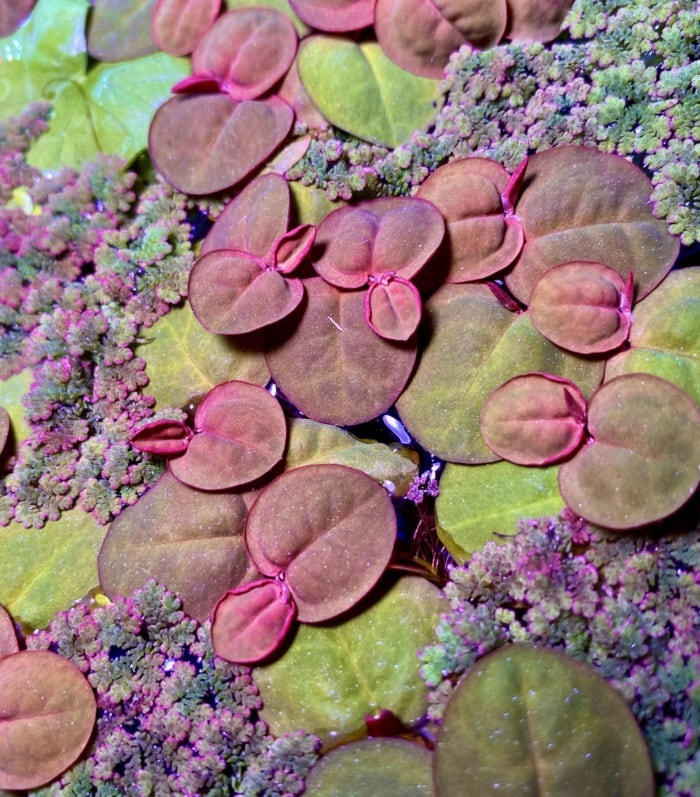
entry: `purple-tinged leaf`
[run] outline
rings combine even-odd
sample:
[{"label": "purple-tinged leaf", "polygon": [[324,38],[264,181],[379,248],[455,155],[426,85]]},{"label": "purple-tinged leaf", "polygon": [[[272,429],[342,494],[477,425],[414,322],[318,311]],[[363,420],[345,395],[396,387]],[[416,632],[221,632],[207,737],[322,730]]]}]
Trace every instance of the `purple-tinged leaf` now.
[{"label": "purple-tinged leaf", "polygon": [[392,503],[385,489],[372,478],[360,471],[340,465],[309,465],[284,472],[264,488],[250,510],[245,531],[246,542],[251,557],[260,571],[266,576],[283,578],[295,601],[300,621],[315,623],[332,618],[351,607],[375,585],[390,560],[395,540],[396,520]]},{"label": "purple-tinged leaf", "polygon": [[271,155],[284,140],[292,127],[293,111],[284,101],[275,97],[236,103],[225,95],[180,95],[175,96],[162,105],[155,114],[149,132],[149,151],[155,167],[172,186],[185,193],[199,195],[213,193],[229,188],[242,180]]},{"label": "purple-tinged leaf", "polygon": [[300,19],[313,28],[322,31],[340,33],[367,27],[373,23],[374,17],[375,0],[290,0],[290,5]]},{"label": "purple-tinged leaf", "polygon": [[91,3],[91,12],[88,18],[87,31],[87,49],[90,56],[101,61],[114,63],[138,58],[156,52],[158,48],[152,38],[150,22],[156,0],[100,0]]},{"label": "purple-tinged leaf", "polygon": [[377,336],[368,326],[364,317],[364,291],[342,292],[320,278],[304,279],[305,299],[298,311],[282,321],[267,341],[266,360],[273,378],[283,392],[305,415],[319,421],[341,425],[357,424],[370,420],[388,409],[400,394],[412,371],[416,355],[416,344],[392,342]]},{"label": "purple-tinged leaf", "polygon": [[201,255],[216,249],[231,249],[246,252],[265,261],[269,260],[277,241],[287,231],[290,209],[290,193],[287,181],[279,174],[269,173],[257,177],[245,186],[226,207],[209,232],[202,244]]},{"label": "purple-tinged leaf", "polygon": [[317,229],[314,225],[305,224],[299,226],[279,237],[275,243],[271,263],[275,270],[283,274],[289,274],[297,268],[308,254],[315,240]]},{"label": "purple-tinged leaf", "polygon": [[494,452],[508,461],[523,465],[547,465],[558,461],[568,456],[578,448],[583,438],[585,427],[586,402],[578,387],[567,379],[543,373],[532,373],[512,378],[491,393],[484,403],[480,415],[480,432],[486,443]]},{"label": "purple-tinged leaf", "polygon": [[226,593],[218,602],[213,613],[211,630],[213,647],[217,655],[230,661],[241,664],[258,662],[266,658],[278,648],[288,634],[296,615],[296,606],[284,581],[268,579],[262,579]]},{"label": "purple-tinged leaf", "polygon": [[304,290],[301,281],[296,279],[288,279],[247,254],[230,250],[213,250],[198,259],[191,270],[188,288],[189,299],[194,313],[204,328],[212,333],[232,335],[243,334],[265,327],[289,315],[302,301]]},{"label": "purple-tinged leaf", "polygon": [[512,41],[527,41],[548,42],[556,38],[560,33],[564,19],[573,5],[573,0],[510,0],[506,0],[508,11],[508,26],[504,37]]},{"label": "purple-tinged leaf", "polygon": [[168,461],[168,467],[175,477],[186,484],[201,490],[221,490],[251,482],[268,472],[282,457],[286,440],[286,422],[280,405],[263,387],[235,380],[218,385],[207,394],[196,410],[194,421],[195,432],[184,455]]},{"label": "purple-tinged leaf", "polygon": [[53,652],[32,650],[19,652],[0,658],[0,789],[23,790],[36,788],[50,782],[68,768],[81,754],[92,734],[96,715],[96,700],[92,689],[87,680],[73,663]]},{"label": "purple-tinged leaf", "polygon": [[165,419],[148,423],[131,436],[130,442],[135,448],[141,451],[164,457],[181,455],[186,451],[193,433],[185,423],[181,421]]},{"label": "purple-tinged leaf", "polygon": [[445,280],[449,282],[464,282],[478,280],[501,271],[513,262],[522,248],[524,238],[521,225],[512,211],[512,202],[517,195],[522,177],[521,166],[511,178],[505,169],[494,161],[475,157],[456,161],[439,167],[420,187],[416,196],[429,200],[440,210],[446,221],[446,235],[439,255],[448,265]]},{"label": "purple-tinged leaf", "polygon": [[506,276],[506,284],[516,298],[527,304],[535,284],[545,271],[557,265],[574,260],[604,263],[614,269],[625,279],[631,270],[635,280],[635,294],[637,301],[650,292],[666,275],[676,260],[680,242],[669,233],[667,223],[654,217],[651,211],[651,182],[640,169],[622,157],[584,146],[566,145],[539,152],[528,159],[522,191],[515,208],[523,227],[525,243],[512,269]]},{"label": "purple-tinged leaf", "polygon": [[[219,18],[200,40],[192,55],[192,69],[194,74],[215,77],[219,82],[220,90],[236,101],[255,99],[273,87],[288,71],[296,54],[298,40],[295,28],[287,15],[274,9],[249,7],[231,10]],[[249,132],[255,130],[254,138],[258,133],[257,128],[249,128]]]},{"label": "purple-tinged leaf", "polygon": [[452,52],[467,42],[476,48],[487,48],[494,45],[501,39],[506,28],[506,0],[495,0],[485,3],[480,0],[438,0],[377,0],[374,25],[377,38],[386,55],[399,66],[411,73],[438,79],[444,77],[444,69]]},{"label": "purple-tinged leaf", "polygon": [[3,657],[19,651],[19,644],[14,624],[10,615],[4,607],[0,604],[0,659]]},{"label": "purple-tinged leaf", "polygon": [[211,27],[218,15],[221,5],[221,0],[157,0],[151,19],[151,32],[153,40],[161,50],[174,56],[181,56],[191,53],[206,31]]},{"label": "purple-tinged leaf", "polygon": [[219,92],[219,82],[215,78],[205,75],[189,75],[174,85],[171,90],[173,94],[204,94]]},{"label": "purple-tinged leaf", "polygon": [[187,614],[203,622],[208,618],[217,601],[224,592],[261,576],[248,556],[243,537],[243,527],[247,512],[243,498],[237,493],[200,491],[181,483],[171,474],[166,472],[135,504],[124,509],[110,526],[97,559],[100,587],[107,596],[129,595],[152,577],[180,596]]},{"label": "purple-tinged leaf", "polygon": [[515,205],[520,194],[528,161],[527,155],[516,168],[510,177],[506,186],[501,195],[505,217],[510,217],[515,215]]},{"label": "purple-tinged leaf", "polygon": [[323,130],[329,128],[329,122],[312,101],[299,76],[298,55],[295,61],[286,74],[278,91],[278,95],[290,104],[294,111],[295,118],[299,123],[303,124],[310,130],[319,129]]},{"label": "purple-tinged leaf", "polygon": [[420,294],[412,283],[399,277],[388,276],[370,280],[370,285],[365,297],[365,317],[370,328],[378,335],[389,340],[406,341],[415,333],[421,319],[422,303]]},{"label": "purple-tinged leaf", "polygon": [[390,273],[408,280],[419,271],[439,246],[444,234],[444,220],[439,210],[430,202],[423,199],[404,197],[396,197],[370,200],[351,206],[345,206],[331,212],[319,225],[316,241],[319,255],[313,264],[316,272],[328,282],[340,288],[357,288],[366,284],[370,276]]},{"label": "purple-tinged leaf", "polygon": [[617,348],[627,340],[632,320],[630,290],[632,286],[631,279],[624,281],[617,271],[603,264],[584,261],[573,261],[556,266],[546,271],[535,284],[530,298],[529,313],[536,328],[553,343],[568,350],[583,354],[592,354],[610,351]]},{"label": "purple-tinged leaf", "polygon": [[11,35],[22,23],[29,15],[35,3],[35,0],[0,0],[0,37],[6,37]]},{"label": "purple-tinged leaf", "polygon": [[593,440],[559,468],[558,482],[561,494],[568,506],[581,517],[600,526],[623,530],[653,522],[669,515],[684,504],[696,491],[700,474],[700,408],[688,395],[666,380],[647,374],[628,374],[604,383],[590,399],[588,411],[588,430]]}]

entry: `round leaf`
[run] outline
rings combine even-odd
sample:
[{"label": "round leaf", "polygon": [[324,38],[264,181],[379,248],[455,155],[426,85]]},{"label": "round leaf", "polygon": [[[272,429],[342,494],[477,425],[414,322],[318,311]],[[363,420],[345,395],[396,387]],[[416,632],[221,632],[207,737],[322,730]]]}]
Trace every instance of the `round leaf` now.
[{"label": "round leaf", "polygon": [[194,421],[195,432],[184,455],[168,460],[168,467],[175,477],[187,485],[202,490],[220,490],[251,482],[266,473],[282,458],[286,439],[286,422],[280,405],[263,387],[235,380],[218,385],[208,393],[197,408]]},{"label": "round leaf", "polygon": [[297,313],[282,321],[269,338],[266,359],[273,378],[283,392],[305,415],[319,421],[341,425],[357,424],[373,419],[391,406],[409,378],[416,356],[416,343],[397,343],[380,338],[367,325],[364,314],[364,292],[341,292],[318,277],[304,280],[305,300]]},{"label": "round leaf", "polygon": [[263,101],[254,100],[237,103],[223,94],[209,95],[175,95],[159,108],[152,121],[149,136],[149,152],[156,168],[168,182],[182,192],[199,195],[221,191],[238,183],[266,159],[283,141],[291,128],[294,113],[285,102],[274,97]]},{"label": "round leaf", "polygon": [[526,242],[513,268],[506,277],[508,288],[522,302],[528,304],[534,284],[547,269],[574,259],[608,264],[625,279],[631,270],[635,281],[635,297],[640,299],[652,290],[673,266],[679,250],[679,241],[669,233],[667,223],[653,216],[651,210],[651,182],[639,168],[621,157],[584,146],[568,145],[539,152],[529,158],[524,177],[524,188],[514,208],[522,223]]},{"label": "round leaf", "polygon": [[654,777],[644,739],[628,706],[614,689],[591,668],[574,659],[549,650],[511,644],[480,659],[456,687],[445,710],[434,754],[435,797],[466,797],[497,792],[508,797],[530,793],[545,796],[565,795],[574,797],[620,794],[650,797],[655,794]]},{"label": "round leaf", "polygon": [[440,96],[439,82],[407,73],[389,60],[376,42],[357,43],[345,38],[316,35],[303,40],[299,50],[298,65],[300,79],[313,102],[330,123],[364,140],[394,148],[408,140],[414,130],[427,128],[437,113]]},{"label": "round leaf", "polygon": [[489,395],[483,405],[480,417],[480,429],[485,441],[493,451],[511,462],[524,465],[546,465],[567,457],[580,446],[585,427],[586,402],[577,386],[568,380],[549,375],[532,373],[512,378]]},{"label": "round leaf", "polygon": [[131,444],[139,450],[163,457],[183,454],[187,449],[192,433],[184,422],[175,420],[161,419],[147,424],[139,429],[130,439]]},{"label": "round leaf", "polygon": [[241,664],[261,661],[276,650],[287,636],[296,615],[296,607],[284,582],[276,580],[263,579],[228,592],[219,601],[214,609],[211,629],[213,646],[216,654],[230,661]]},{"label": "round leaf", "polygon": [[597,525],[617,529],[628,529],[666,517],[685,503],[695,493],[700,477],[700,407],[674,385],[652,375],[630,374],[603,384],[590,401],[588,412],[588,429],[593,441],[560,467],[559,487],[566,504],[580,516]]},{"label": "round leaf", "polygon": [[100,0],[93,3],[91,13],[88,19],[87,34],[88,53],[94,58],[106,62],[126,61],[154,53],[158,48],[152,39],[150,21],[157,0]]},{"label": "round leaf", "polygon": [[78,668],[66,659],[50,651],[22,651],[0,659],[0,789],[33,789],[54,779],[76,760],[85,747],[92,733],[96,715],[96,700],[91,687]]},{"label": "round leaf", "polygon": [[369,738],[348,743],[323,755],[307,776],[304,794],[308,797],[375,797],[429,797],[433,796],[431,763],[432,755],[426,747],[402,738]]},{"label": "round leaf", "polygon": [[505,216],[502,195],[510,179],[505,169],[494,161],[477,157],[454,161],[439,167],[419,188],[416,196],[429,200],[440,210],[446,221],[446,239],[440,251],[448,266],[445,278],[446,282],[464,282],[478,280],[502,270],[514,260],[522,247],[523,239],[522,227],[513,216]]},{"label": "round leaf", "polygon": [[264,707],[261,714],[275,736],[303,727],[307,732],[319,735],[327,745],[337,745],[349,737],[365,734],[365,717],[384,709],[391,710],[402,723],[408,724],[423,716],[427,707],[427,689],[418,676],[419,663],[417,651],[434,639],[434,628],[445,604],[437,588],[423,578],[403,577],[386,593],[362,612],[335,624],[314,625],[300,624],[291,645],[279,659],[255,670],[255,681],[260,690]]},{"label": "round leaf", "polygon": [[607,352],[620,346],[627,338],[630,329],[632,317],[629,287],[617,272],[603,264],[584,261],[573,261],[556,266],[546,271],[535,284],[530,298],[529,313],[535,327],[552,342],[566,349],[584,354]]},{"label": "round leaf", "polygon": [[233,9],[222,15],[202,37],[192,54],[192,69],[195,74],[215,77],[218,81],[222,91],[237,101],[250,100],[260,96],[281,79],[293,62],[297,47],[297,34],[288,16],[272,8],[251,8]]},{"label": "round leaf", "polygon": [[294,598],[300,622],[317,622],[334,617],[352,606],[374,586],[389,562],[395,542],[396,520],[392,503],[385,489],[363,472],[339,465],[310,465],[285,472],[263,489],[250,511],[245,530],[246,543],[251,557],[260,571],[267,576],[283,575],[285,583]]},{"label": "round leaf", "polygon": [[367,27],[373,23],[374,15],[375,0],[290,0],[290,4],[298,16],[308,25],[318,30],[333,32],[344,32]]},{"label": "round leaf", "polygon": [[300,303],[305,293],[300,279],[287,279],[275,270],[267,269],[256,259],[243,252],[228,250],[213,250],[197,260],[190,273],[188,292],[191,307],[201,324],[210,332],[231,335],[245,334],[275,323],[290,314]]},{"label": "round leaf", "polygon": [[201,38],[214,22],[220,10],[221,0],[157,0],[151,16],[151,31],[153,39],[161,50],[175,56],[181,56],[191,53]]},{"label": "round leaf", "polygon": [[420,323],[422,306],[420,294],[413,284],[400,278],[392,278],[386,281],[380,279],[371,283],[366,296],[366,316],[369,326],[381,337],[391,340],[407,341],[414,333]]},{"label": "round leaf", "polygon": [[110,525],[97,560],[100,584],[104,593],[112,598],[121,595],[128,596],[152,577],[182,598],[185,611],[191,616],[204,621],[223,592],[239,585],[258,574],[249,559],[243,538],[243,526],[247,510],[243,499],[237,494],[203,492],[184,485],[167,472],[135,504],[126,508]]}]

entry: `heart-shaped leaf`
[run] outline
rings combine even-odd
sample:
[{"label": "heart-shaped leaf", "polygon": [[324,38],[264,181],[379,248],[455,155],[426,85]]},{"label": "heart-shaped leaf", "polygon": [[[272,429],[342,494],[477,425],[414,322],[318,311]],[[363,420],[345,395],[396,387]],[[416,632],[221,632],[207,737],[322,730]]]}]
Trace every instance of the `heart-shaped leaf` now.
[{"label": "heart-shaped leaf", "polygon": [[140,428],[130,439],[131,444],[139,450],[163,457],[181,455],[186,451],[190,440],[193,434],[184,422],[174,420],[165,419],[151,422]]},{"label": "heart-shaped leaf", "polygon": [[305,294],[301,280],[286,278],[276,270],[266,269],[265,264],[243,252],[228,250],[213,250],[198,259],[191,270],[188,288],[189,299],[194,313],[204,328],[213,333],[232,335],[245,334],[270,325],[286,317],[298,306]]},{"label": "heart-shaped leaf", "polygon": [[207,95],[176,95],[160,107],[153,119],[149,134],[149,152],[156,168],[172,186],[185,193],[196,194],[214,193],[229,188],[239,182],[263,162],[282,142],[291,128],[294,113],[285,102],[275,97],[262,101],[254,100],[237,103],[223,94]]},{"label": "heart-shaped leaf", "polygon": [[19,651],[19,644],[13,621],[9,614],[4,607],[0,605],[0,658]]},{"label": "heart-shaped leaf", "polygon": [[573,0],[550,0],[544,3],[539,0],[507,0],[508,14],[508,26],[505,37],[512,41],[529,41],[547,42],[553,40],[559,35],[565,18],[573,4]]},{"label": "heart-shaped leaf", "polygon": [[465,282],[481,279],[502,270],[514,260],[523,245],[522,227],[514,215],[505,213],[503,195],[511,178],[503,167],[491,160],[475,157],[450,162],[436,169],[419,188],[416,196],[429,200],[440,210],[446,221],[446,235],[440,253],[448,265],[445,277],[446,282]]},{"label": "heart-shaped leaf", "polygon": [[487,3],[473,0],[377,0],[375,11],[375,31],[380,45],[389,58],[400,67],[414,74],[441,80],[446,65],[452,52],[467,43],[482,49],[495,45],[501,39],[506,29],[507,15],[505,0],[493,0]]},{"label": "heart-shaped leaf", "polygon": [[522,192],[516,203],[516,212],[522,223],[526,242],[506,280],[509,290],[526,305],[536,282],[548,268],[574,260],[604,263],[614,269],[625,279],[631,270],[634,276],[635,297],[640,300],[663,279],[675,261],[680,242],[669,233],[667,223],[653,216],[651,210],[651,182],[641,170],[624,158],[588,147],[568,144],[540,152],[528,158]]},{"label": "heart-shaped leaf", "polygon": [[128,596],[152,577],[179,595],[188,614],[202,621],[206,620],[222,593],[259,576],[248,556],[243,539],[243,526],[247,512],[243,499],[237,494],[223,492],[213,493],[196,490],[183,484],[166,472],[134,505],[126,508],[111,524],[98,556],[99,581],[103,592],[112,598],[121,595]]},{"label": "heart-shaped leaf", "polygon": [[158,48],[151,36],[151,18],[157,0],[99,0],[92,4],[91,14],[88,19],[87,34],[88,53],[94,58],[104,62],[114,62],[125,61],[141,57],[155,52]]},{"label": "heart-shaped leaf", "polygon": [[700,409],[696,403],[674,385],[653,375],[629,374],[604,383],[591,398],[588,410],[588,429],[593,441],[560,467],[559,487],[566,504],[576,513],[593,523],[615,529],[628,529],[666,517],[685,503],[696,491],[700,477]]},{"label": "heart-shaped leaf", "polygon": [[426,129],[437,114],[440,98],[438,81],[410,74],[388,59],[380,46],[374,42],[357,43],[346,38],[317,35],[308,37],[301,43],[298,59],[299,76],[313,102],[330,123],[364,140],[393,148],[407,141],[415,129]]},{"label": "heart-shaped leaf", "polygon": [[391,340],[406,341],[412,336],[418,327],[421,318],[422,306],[420,294],[412,283],[400,278],[391,277],[387,279],[370,280],[370,286],[366,294],[365,307],[366,320],[373,331],[382,337]]},{"label": "heart-shaped leaf", "polygon": [[642,734],[626,702],[600,675],[583,663],[552,650],[510,644],[480,659],[458,684],[448,702],[438,734],[433,768],[436,797],[496,793],[512,796],[530,793],[551,797],[564,794],[574,796],[623,794],[650,797],[655,794],[653,770]]},{"label": "heart-shaped leaf", "polygon": [[221,91],[229,95],[235,101],[251,100],[262,95],[283,77],[293,62],[297,48],[297,34],[288,16],[272,8],[251,8],[233,9],[220,16],[200,40],[192,54],[192,67],[194,74],[215,77],[219,83]]},{"label": "heart-shaped leaf", "polygon": [[217,385],[204,398],[197,408],[194,419],[195,435],[191,438],[186,453],[168,461],[169,470],[183,483],[201,490],[220,490],[251,482],[266,473],[282,458],[286,437],[286,424],[283,412],[278,402],[263,387],[236,380]]},{"label": "heart-shaped leaf", "polygon": [[191,53],[204,34],[213,25],[221,6],[221,0],[157,0],[151,16],[151,33],[154,41],[160,49],[174,56],[181,56]]},{"label": "heart-shaped leaf", "polygon": [[512,313],[503,307],[486,286],[473,284],[446,284],[436,291],[424,307],[424,317],[431,334],[412,379],[397,401],[397,408],[404,424],[423,447],[446,461],[473,464],[492,462],[498,458],[481,437],[479,418],[483,404],[488,395],[511,377],[530,372],[543,372],[566,378],[577,384],[586,397],[599,385],[604,363],[570,353],[552,344],[534,328],[527,314]]},{"label": "heart-shaped leaf", "polygon": [[438,209],[428,201],[409,197],[394,197],[366,201],[357,205],[341,207],[328,215],[319,226],[313,263],[315,271],[327,281],[339,288],[357,288],[365,285],[371,275],[392,274],[408,280],[417,273],[439,246],[444,234],[444,220]]},{"label": "heart-shaped leaf", "polygon": [[360,471],[339,465],[310,465],[285,472],[264,488],[250,510],[245,533],[249,554],[262,574],[272,577],[283,575],[285,584],[294,597],[300,622],[318,622],[334,617],[352,606],[374,586],[389,562],[395,541],[396,521],[394,510],[386,490],[373,479]]},{"label": "heart-shaped leaf", "polygon": [[432,755],[426,747],[415,742],[400,738],[369,738],[351,742],[325,753],[307,776],[304,794],[308,797],[339,797],[347,795],[370,795],[374,797],[432,797]]},{"label": "heart-shaped leaf", "polygon": [[0,659],[0,789],[32,789],[47,783],[59,775],[79,757],[91,736],[96,716],[96,698],[87,680],[73,663],[50,651],[19,651]]},{"label": "heart-shaped leaf", "polygon": [[486,542],[499,540],[516,533],[518,521],[524,517],[550,516],[558,514],[565,506],[559,492],[557,481],[558,466],[536,468],[519,466],[505,460],[484,465],[447,465],[440,479],[440,493],[436,500],[436,514],[438,535],[452,556],[460,563],[465,562],[471,553],[482,548]]},{"label": "heart-shaped leaf", "polygon": [[279,580],[264,579],[248,584],[226,593],[219,601],[214,609],[211,629],[213,646],[217,655],[236,663],[253,663],[263,660],[276,650],[288,634],[296,615],[296,606],[285,583]]},{"label": "heart-shaped leaf", "polygon": [[[416,344],[394,342],[378,337],[366,324],[364,313],[364,292],[341,292],[320,278],[304,279],[305,298],[298,311],[280,323],[269,337],[266,359],[273,378],[283,392],[305,415],[319,421],[341,425],[357,424],[373,419],[391,406],[409,378],[416,357]],[[378,373],[382,374],[381,380],[376,378]]]},{"label": "heart-shaped leaf", "polygon": [[578,387],[569,380],[547,374],[536,374],[532,373],[512,378],[490,394],[483,404],[480,416],[480,430],[485,441],[493,451],[511,462],[524,465],[547,465],[565,458],[578,448],[583,438],[585,428],[586,402]]},{"label": "heart-shaped leaf", "polygon": [[375,0],[290,0],[290,4],[298,16],[308,25],[318,30],[337,33],[360,29],[372,25],[374,18]]},{"label": "heart-shaped leaf", "polygon": [[632,277],[631,272],[626,281],[614,270],[603,264],[584,261],[574,261],[561,264],[545,271],[535,285],[530,298],[529,313],[535,327],[552,342],[566,349],[584,354],[604,352],[617,348],[627,339],[632,319]]},{"label": "heart-shaped leaf", "polygon": [[336,745],[351,737],[366,734],[365,717],[384,709],[391,710],[402,723],[408,724],[423,716],[427,706],[427,690],[418,676],[419,663],[417,651],[434,639],[434,628],[445,603],[438,589],[423,578],[403,577],[377,601],[340,623],[317,625],[301,624],[285,654],[269,664],[255,668],[254,676],[264,704],[261,714],[275,736],[294,731],[300,727],[321,737],[327,745]]}]

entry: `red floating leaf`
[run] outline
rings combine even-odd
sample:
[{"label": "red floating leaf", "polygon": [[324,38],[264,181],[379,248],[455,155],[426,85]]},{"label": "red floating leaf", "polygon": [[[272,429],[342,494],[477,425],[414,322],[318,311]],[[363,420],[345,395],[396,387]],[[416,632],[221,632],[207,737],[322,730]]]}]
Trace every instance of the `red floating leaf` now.
[{"label": "red floating leaf", "polygon": [[296,269],[308,254],[314,242],[316,235],[316,227],[309,224],[299,226],[279,237],[275,243],[270,265],[282,274],[288,274]]},{"label": "red floating leaf", "polygon": [[166,457],[180,455],[186,451],[193,433],[185,423],[181,421],[165,419],[149,423],[139,429],[130,439],[131,444],[139,450],[159,456]]},{"label": "red floating leaf", "polygon": [[481,434],[488,446],[501,457],[517,464],[526,465],[547,465],[565,458],[578,448],[582,441],[585,428],[586,402],[578,387],[569,380],[549,374],[532,373],[512,378],[490,394],[483,404],[480,416],[480,428]]},{"label": "red floating leaf", "polygon": [[290,0],[290,5],[299,18],[308,25],[318,30],[330,32],[345,32],[369,26],[373,23],[374,17],[375,0]]},{"label": "red floating leaf", "polygon": [[192,52],[198,42],[214,22],[218,15],[221,5],[221,0],[157,0],[151,19],[151,31],[153,40],[162,51],[174,56],[183,56]]},{"label": "red floating leaf", "polygon": [[13,621],[9,614],[4,607],[0,605],[0,658],[19,651],[19,645]]},{"label": "red floating leaf", "polygon": [[401,278],[390,277],[371,282],[365,298],[365,314],[367,322],[374,332],[384,338],[391,340],[406,341],[415,333],[421,318],[422,304],[420,294],[413,284]]},{"label": "red floating leaf", "polygon": [[563,21],[573,4],[573,0],[518,0],[507,0],[508,14],[508,28],[505,34],[505,38],[515,41],[530,41],[547,42],[556,38],[560,33]]},{"label": "red floating leaf", "polygon": [[63,772],[80,756],[92,733],[96,715],[96,700],[91,687],[78,668],[69,661],[51,651],[19,651],[0,659],[0,789],[20,790],[37,788],[51,781]]},{"label": "red floating leaf", "polygon": [[0,37],[6,37],[11,35],[22,23],[30,13],[35,3],[35,0],[3,0],[0,3]]},{"label": "red floating leaf", "polygon": [[273,653],[285,639],[296,616],[296,607],[284,582],[279,580],[263,579],[228,592],[218,602],[213,613],[211,630],[213,647],[217,655],[230,661],[241,664],[258,662]]}]

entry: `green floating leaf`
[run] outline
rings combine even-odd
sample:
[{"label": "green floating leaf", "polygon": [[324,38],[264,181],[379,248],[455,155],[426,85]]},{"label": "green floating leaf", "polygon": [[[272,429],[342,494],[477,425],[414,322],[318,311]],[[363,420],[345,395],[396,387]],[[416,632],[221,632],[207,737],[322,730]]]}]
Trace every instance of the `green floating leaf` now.
[{"label": "green floating leaf", "polygon": [[436,501],[436,512],[439,537],[456,560],[461,563],[488,541],[499,540],[495,535],[515,535],[518,520],[523,517],[534,517],[558,514],[565,506],[557,486],[558,466],[539,468],[521,466],[504,461],[479,466],[447,465],[440,480],[440,493]]},{"label": "green floating leaf", "polygon": [[602,375],[603,362],[564,351],[550,342],[535,329],[527,314],[514,314],[504,308],[486,286],[473,284],[449,285],[440,288],[426,304],[424,311],[431,334],[414,375],[396,404],[402,421],[422,446],[446,461],[475,464],[495,461],[498,457],[486,444],[481,436],[479,419],[483,403],[490,393],[512,377],[531,372],[543,372],[569,379],[587,396],[598,386]]},{"label": "green floating leaf", "polygon": [[28,437],[32,429],[25,419],[25,408],[22,402],[23,396],[27,394],[31,385],[33,378],[31,369],[26,369],[20,373],[0,382],[0,404],[8,413],[11,425],[10,440],[17,444]]},{"label": "green floating leaf", "polygon": [[264,705],[262,715],[274,736],[301,728],[322,737],[327,745],[334,745],[353,735],[364,734],[365,716],[385,708],[391,711],[404,723],[415,721],[425,712],[427,691],[418,677],[419,662],[416,652],[433,639],[434,627],[444,606],[439,590],[424,579],[407,577],[400,579],[377,603],[340,623],[321,625],[301,625],[289,648],[282,657],[268,665],[254,670],[254,679],[260,690]]},{"label": "green floating leaf", "polygon": [[243,500],[238,494],[202,492],[184,485],[168,473],[164,473],[160,480],[143,495],[136,504],[125,509],[111,524],[98,556],[99,582],[104,592],[112,598],[118,595],[128,596],[150,578],[154,578],[182,598],[185,611],[190,615],[204,621],[223,592],[258,576],[257,570],[251,565],[243,539],[243,526],[247,511]]},{"label": "green floating leaf", "polygon": [[106,530],[97,524],[92,516],[76,508],[63,514],[60,520],[47,523],[42,529],[27,529],[15,521],[5,528],[0,528],[0,558],[3,570],[0,582],[0,601],[17,621],[34,628],[46,627],[57,611],[66,609],[76,600],[83,597],[98,583],[96,558]]},{"label": "green floating leaf", "polygon": [[293,418],[288,423],[288,439],[285,461],[287,469],[310,464],[334,464],[345,465],[362,471],[383,484],[389,482],[395,486],[394,495],[405,495],[413,476],[418,472],[416,463],[396,452],[388,445],[376,442],[364,442],[338,427],[303,418]]},{"label": "green floating leaf", "polygon": [[455,689],[445,711],[434,754],[435,797],[470,797],[474,795],[496,794],[508,796],[535,794],[545,797],[598,797],[604,795],[651,797],[655,794],[654,777],[644,739],[628,706],[603,678],[581,662],[550,650],[511,644],[479,660]]},{"label": "green floating leaf", "polygon": [[316,106],[332,124],[364,140],[394,148],[407,141],[414,130],[427,128],[437,114],[440,98],[439,81],[410,74],[396,65],[386,57],[376,42],[357,43],[342,37],[317,35],[306,38],[299,49],[298,64],[301,81]]},{"label": "green floating leaf", "polygon": [[664,518],[683,505],[694,494],[700,479],[700,409],[694,401],[673,384],[649,374],[628,374],[605,383],[592,397],[588,410],[588,428],[592,441],[559,468],[559,487],[563,498],[572,510],[592,523],[614,529],[628,529]]},{"label": "green floating leaf", "polygon": [[428,749],[414,742],[399,738],[368,738],[342,745],[323,756],[308,775],[304,794],[308,797],[406,797],[429,797],[433,794],[431,765],[432,757]]},{"label": "green floating leaf", "polygon": [[672,271],[657,288],[634,308],[634,318],[630,334],[630,349],[617,355],[606,364],[605,381],[624,374],[639,372],[650,373],[674,383],[700,404],[700,266]]},{"label": "green floating leaf", "polygon": [[254,338],[236,339],[207,332],[195,318],[188,304],[171,311],[143,334],[147,341],[137,347],[136,353],[147,361],[146,372],[149,378],[147,392],[156,398],[158,408],[185,406],[193,397],[207,393],[217,384],[234,379],[265,386],[269,380],[269,374],[262,351],[254,347]]}]

